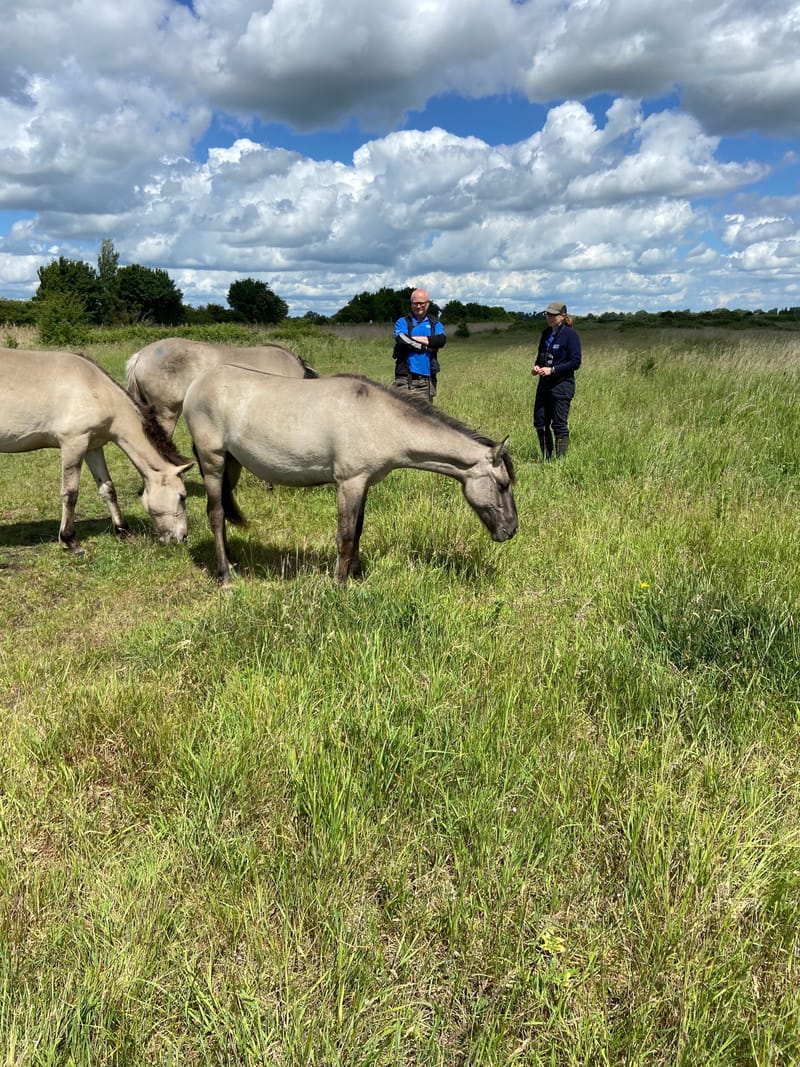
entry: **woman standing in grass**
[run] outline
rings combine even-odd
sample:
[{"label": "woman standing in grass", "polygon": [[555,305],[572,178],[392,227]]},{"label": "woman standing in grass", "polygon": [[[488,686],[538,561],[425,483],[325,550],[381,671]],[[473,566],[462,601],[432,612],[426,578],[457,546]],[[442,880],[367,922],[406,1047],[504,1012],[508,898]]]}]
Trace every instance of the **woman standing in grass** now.
[{"label": "woman standing in grass", "polygon": [[570,405],[575,393],[575,372],[581,364],[582,355],[580,337],[573,327],[573,320],[567,313],[567,306],[558,300],[550,303],[545,312],[547,326],[540,336],[536,360],[531,373],[538,378],[534,407],[533,421],[538,437],[543,459],[548,460],[553,457],[555,436],[555,458],[566,455],[569,442],[568,418]]}]

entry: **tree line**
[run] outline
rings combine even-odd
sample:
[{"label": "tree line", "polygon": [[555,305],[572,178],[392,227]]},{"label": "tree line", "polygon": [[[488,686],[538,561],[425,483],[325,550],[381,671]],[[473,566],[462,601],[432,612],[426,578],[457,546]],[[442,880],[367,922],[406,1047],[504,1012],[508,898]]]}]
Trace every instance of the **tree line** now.
[{"label": "tree line", "polygon": [[[135,264],[119,267],[119,256],[110,238],[101,242],[96,267],[85,261],[59,257],[38,269],[39,286],[30,301],[0,299],[0,324],[36,326],[43,344],[77,344],[86,340],[92,327],[144,324],[163,326],[204,325],[229,322],[252,325],[276,325],[288,317],[288,304],[263,281],[247,277],[233,282],[227,291],[227,307],[212,303],[197,308],[183,303],[183,294],[166,271]],[[612,323],[622,328],[703,325],[739,327],[777,324],[789,328],[800,324],[800,307],[756,311],[721,308],[710,311],[610,312],[580,317],[583,322]],[[412,286],[399,289],[384,287],[375,292],[359,292],[331,317],[309,311],[301,318],[314,324],[353,324],[393,322],[409,312]],[[469,336],[468,323],[522,324],[543,318],[543,312],[510,312],[502,307],[452,300],[441,306],[432,302],[430,310],[463,336]]]},{"label": "tree line", "polygon": [[[183,303],[183,294],[166,271],[135,264],[120,267],[118,254],[110,238],[101,242],[95,267],[87,261],[60,256],[37,270],[39,285],[31,300],[0,299],[0,323],[19,326],[35,325],[44,344],[76,344],[85,340],[92,327],[144,324],[162,326],[201,325],[230,322],[254,325],[276,325],[288,317],[289,306],[266,282],[247,277],[233,282],[227,292],[227,307],[215,303],[194,307]],[[397,290],[385,287],[375,293],[361,292],[330,317],[308,311],[303,318],[315,324],[342,323],[392,322],[409,311],[411,286]],[[451,300],[442,307],[432,302],[431,311],[450,324],[487,321],[510,322],[518,318],[501,307],[489,307],[476,303]]]},{"label": "tree line", "polygon": [[[375,322],[379,323],[394,322],[402,316],[409,313],[411,294],[414,288],[410,286],[399,290],[384,287],[374,293],[368,292],[359,293],[328,320],[335,323],[352,324]],[[491,307],[472,302],[463,303],[457,300],[450,300],[441,307],[432,301],[429,309],[445,323],[490,322],[507,323],[513,321],[517,316],[501,307]]]},{"label": "tree line", "polygon": [[36,325],[43,344],[79,344],[93,327],[144,324],[171,326],[225,322],[253,324],[278,324],[288,315],[288,304],[264,282],[250,278],[233,281],[227,292],[228,307],[211,304],[201,309],[183,304],[183,294],[166,271],[135,264],[119,267],[119,255],[110,239],[101,243],[96,267],[85,261],[60,257],[37,269],[39,284],[33,297],[28,301],[0,300],[0,322],[16,325]]}]

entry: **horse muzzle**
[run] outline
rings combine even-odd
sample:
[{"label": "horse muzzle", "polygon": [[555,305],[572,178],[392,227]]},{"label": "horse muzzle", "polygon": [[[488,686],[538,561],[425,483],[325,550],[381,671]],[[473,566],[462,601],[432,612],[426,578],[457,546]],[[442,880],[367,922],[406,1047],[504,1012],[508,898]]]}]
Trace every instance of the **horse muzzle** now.
[{"label": "horse muzzle", "polygon": [[496,511],[494,517],[494,521],[489,526],[490,533],[493,540],[497,542],[503,542],[509,540],[515,536],[518,530],[518,519],[515,508],[512,512],[501,513],[499,517]]},{"label": "horse muzzle", "polygon": [[504,542],[513,538],[517,532],[517,526],[515,525],[511,527],[502,526],[493,531],[491,535],[493,541],[498,542]]},{"label": "horse muzzle", "polygon": [[163,545],[174,544],[184,544],[188,539],[188,531],[167,531],[158,535],[157,539],[159,543]]}]

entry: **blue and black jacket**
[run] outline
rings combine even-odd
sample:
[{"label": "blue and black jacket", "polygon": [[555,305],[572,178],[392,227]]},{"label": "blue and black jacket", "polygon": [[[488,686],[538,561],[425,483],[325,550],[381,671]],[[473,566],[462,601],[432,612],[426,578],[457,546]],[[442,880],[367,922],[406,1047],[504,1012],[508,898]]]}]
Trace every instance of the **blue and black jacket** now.
[{"label": "blue and black jacket", "polygon": [[[419,321],[411,315],[403,316],[396,321],[394,328],[395,345],[393,354],[395,361],[395,377],[420,376],[435,379],[439,369],[437,353],[446,344],[446,334],[443,326],[439,319],[429,313]],[[402,333],[410,337],[427,337],[431,339],[425,351],[418,351],[410,348],[398,339]]]},{"label": "blue and black jacket", "polygon": [[565,382],[571,382],[574,390],[574,373],[581,366],[582,354],[580,338],[575,329],[562,322],[553,333],[548,327],[542,332],[539,342],[536,360],[538,366],[551,367],[554,372],[550,376],[539,378],[539,384],[544,388],[553,388]]}]

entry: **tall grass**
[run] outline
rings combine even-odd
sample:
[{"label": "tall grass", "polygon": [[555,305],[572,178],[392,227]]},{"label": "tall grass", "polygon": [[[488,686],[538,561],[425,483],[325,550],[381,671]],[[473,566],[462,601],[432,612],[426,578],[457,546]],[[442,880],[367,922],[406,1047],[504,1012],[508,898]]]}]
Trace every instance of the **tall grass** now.
[{"label": "tall grass", "polygon": [[[136,497],[139,476],[113,447],[107,457],[137,541],[117,542],[88,477],[79,496],[78,530],[88,554],[78,561],[58,548],[58,454],[0,457],[0,709],[6,741],[0,789],[0,1042],[7,1064],[355,1064],[372,1065],[784,1064],[800,1057],[800,847],[798,565],[799,351],[784,337],[594,336],[587,330],[567,460],[541,465],[530,426],[530,347],[488,334],[447,345],[438,404],[496,439],[509,433],[518,471],[519,537],[504,546],[491,543],[451,482],[418,471],[396,472],[369,494],[363,544],[366,578],[343,591],[333,586],[335,505],[331,489],[273,490],[245,474],[238,495],[250,526],[230,533],[240,575],[229,595],[217,590],[200,477],[189,474],[190,541],[186,547],[158,547]],[[292,340],[298,352],[325,373],[345,370],[389,380],[390,344],[304,332]],[[131,347],[117,341],[91,353],[119,378]]]}]

